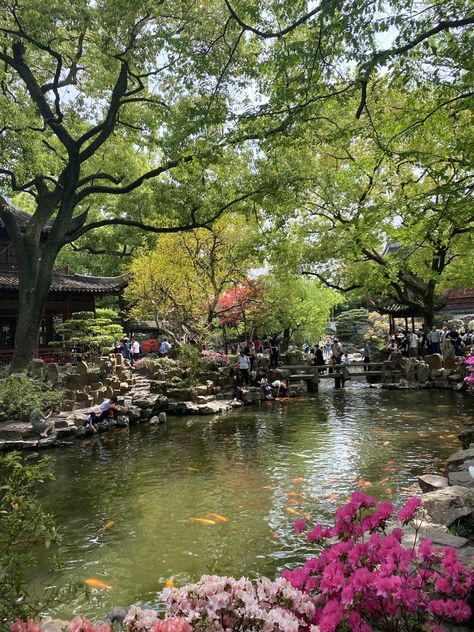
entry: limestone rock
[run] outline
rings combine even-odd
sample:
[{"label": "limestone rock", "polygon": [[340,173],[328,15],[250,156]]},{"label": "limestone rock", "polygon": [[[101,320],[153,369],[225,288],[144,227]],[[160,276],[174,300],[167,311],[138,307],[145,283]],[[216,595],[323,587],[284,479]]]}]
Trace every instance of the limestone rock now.
[{"label": "limestone rock", "polygon": [[217,400],[216,399],[215,395],[198,395],[197,398],[197,403],[200,404],[204,404],[213,401]]},{"label": "limestone rock", "polygon": [[212,401],[207,403],[203,404],[197,406],[200,414],[208,415],[212,414],[216,414],[225,411],[227,408],[227,406],[221,402]]},{"label": "limestone rock", "polygon": [[195,390],[198,397],[201,396],[206,396],[208,392],[207,386],[203,385],[198,385]]},{"label": "limestone rock", "polygon": [[128,611],[121,607],[115,607],[108,613],[106,617],[105,622],[114,623],[122,623],[126,616]]},{"label": "limestone rock", "polygon": [[27,368],[28,374],[31,378],[35,379],[39,379],[41,380],[45,378],[46,374],[46,366],[43,360],[39,359],[33,359],[28,363]]},{"label": "limestone rock", "polygon": [[470,427],[472,428],[465,428],[461,429],[460,434],[459,432],[458,438],[461,442],[464,449],[470,448],[470,444],[474,441],[474,427]]},{"label": "limestone rock", "polygon": [[127,408],[128,416],[130,420],[131,421],[135,421],[140,419],[140,410],[141,409],[136,406],[130,406]]},{"label": "limestone rock", "polygon": [[431,371],[435,370],[439,370],[443,368],[442,358],[441,354],[432,354],[424,357],[424,362],[430,367]]},{"label": "limestone rock", "polygon": [[116,419],[116,423],[117,427],[123,427],[127,428],[129,425],[129,421],[127,417],[119,415]]},{"label": "limestone rock", "polygon": [[448,458],[446,463],[448,471],[452,471],[460,468],[466,461],[470,461],[474,459],[474,448],[470,448],[465,450],[460,450],[455,453]]},{"label": "limestone rock", "polygon": [[196,402],[197,400],[196,390],[193,388],[169,388],[168,391],[168,397],[176,401],[191,401]]},{"label": "limestone rock", "polygon": [[159,423],[164,424],[167,422],[167,417],[166,412],[160,412],[158,416],[159,422]]},{"label": "limestone rock", "polygon": [[179,415],[198,414],[200,411],[198,407],[194,402],[187,401],[185,402],[169,402],[168,410],[169,414]]},{"label": "limestone rock", "polygon": [[54,384],[61,383],[62,379],[58,363],[49,363],[45,365],[48,379],[50,381]]},{"label": "limestone rock", "polygon": [[159,420],[158,416],[152,416],[150,420],[149,419],[149,424],[152,425],[157,425],[159,424]]},{"label": "limestone rock", "polygon": [[426,493],[440,489],[442,489],[448,486],[448,479],[442,476],[431,474],[427,474],[418,477],[418,483],[423,493]]},{"label": "limestone rock", "polygon": [[430,368],[428,364],[424,362],[419,362],[416,367],[416,377],[417,381],[423,383],[427,382],[430,376]]},{"label": "limestone rock", "polygon": [[448,526],[461,517],[472,516],[474,511],[474,490],[459,486],[453,486],[427,493],[423,497],[423,506],[427,513],[434,522]]}]

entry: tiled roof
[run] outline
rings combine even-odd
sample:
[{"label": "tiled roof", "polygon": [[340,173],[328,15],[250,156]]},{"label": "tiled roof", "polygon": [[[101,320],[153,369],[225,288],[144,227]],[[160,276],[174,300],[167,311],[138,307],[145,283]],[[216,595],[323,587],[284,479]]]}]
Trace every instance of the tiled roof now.
[{"label": "tiled roof", "polygon": [[[71,292],[101,294],[107,294],[116,292],[126,287],[128,281],[123,277],[97,277],[73,274],[59,274],[53,274],[50,292]],[[9,289],[14,290],[18,289],[18,273],[14,271],[8,272],[0,272],[0,289]]]}]

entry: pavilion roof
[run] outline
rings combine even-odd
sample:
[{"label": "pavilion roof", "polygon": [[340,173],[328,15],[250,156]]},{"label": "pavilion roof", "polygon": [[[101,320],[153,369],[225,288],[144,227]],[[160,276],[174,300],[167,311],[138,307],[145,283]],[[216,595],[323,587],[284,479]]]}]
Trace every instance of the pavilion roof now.
[{"label": "pavilion roof", "polygon": [[[125,288],[127,284],[126,278],[122,276],[114,277],[101,277],[73,274],[65,274],[58,271],[53,274],[50,292],[70,292],[99,294],[112,294]],[[19,280],[18,271],[0,271],[0,289],[11,290],[18,290]]]}]

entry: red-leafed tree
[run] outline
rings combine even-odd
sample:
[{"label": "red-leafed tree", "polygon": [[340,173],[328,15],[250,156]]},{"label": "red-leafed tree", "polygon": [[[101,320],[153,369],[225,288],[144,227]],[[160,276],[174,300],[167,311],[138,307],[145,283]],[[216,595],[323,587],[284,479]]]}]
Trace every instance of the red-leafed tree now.
[{"label": "red-leafed tree", "polygon": [[246,338],[249,338],[253,333],[264,321],[265,303],[266,287],[260,280],[246,280],[227,290],[219,297],[216,314],[222,327],[235,327],[242,326],[245,333]]}]

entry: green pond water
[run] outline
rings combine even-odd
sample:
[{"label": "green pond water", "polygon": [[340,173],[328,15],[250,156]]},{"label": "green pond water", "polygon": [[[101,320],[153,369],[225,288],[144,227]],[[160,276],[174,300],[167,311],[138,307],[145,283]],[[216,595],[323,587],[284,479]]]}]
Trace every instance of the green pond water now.
[{"label": "green pond water", "polygon": [[[264,403],[258,407],[248,407],[214,417],[169,418],[167,428],[140,426],[75,442],[70,448],[51,452],[56,478],[42,490],[42,503],[55,514],[62,528],[67,579],[97,578],[111,587],[112,591],[94,590],[90,602],[78,601],[53,613],[65,617],[80,612],[100,620],[114,605],[128,606],[134,603],[153,603],[166,580],[172,578],[177,586],[198,579],[203,573],[253,577],[263,574],[273,577],[282,569],[300,562],[313,551],[304,539],[295,536],[292,526],[299,514],[311,516],[314,521],[330,522],[337,506],[343,503],[353,489],[362,488],[379,497],[388,497],[397,505],[417,491],[416,478],[418,474],[439,472],[447,456],[460,446],[455,433],[474,419],[474,399],[466,395],[441,391],[381,391],[354,385],[339,391],[327,385],[312,398]],[[197,523],[190,518],[213,520],[215,524]],[[226,517],[227,522],[216,520],[212,513]]]}]

